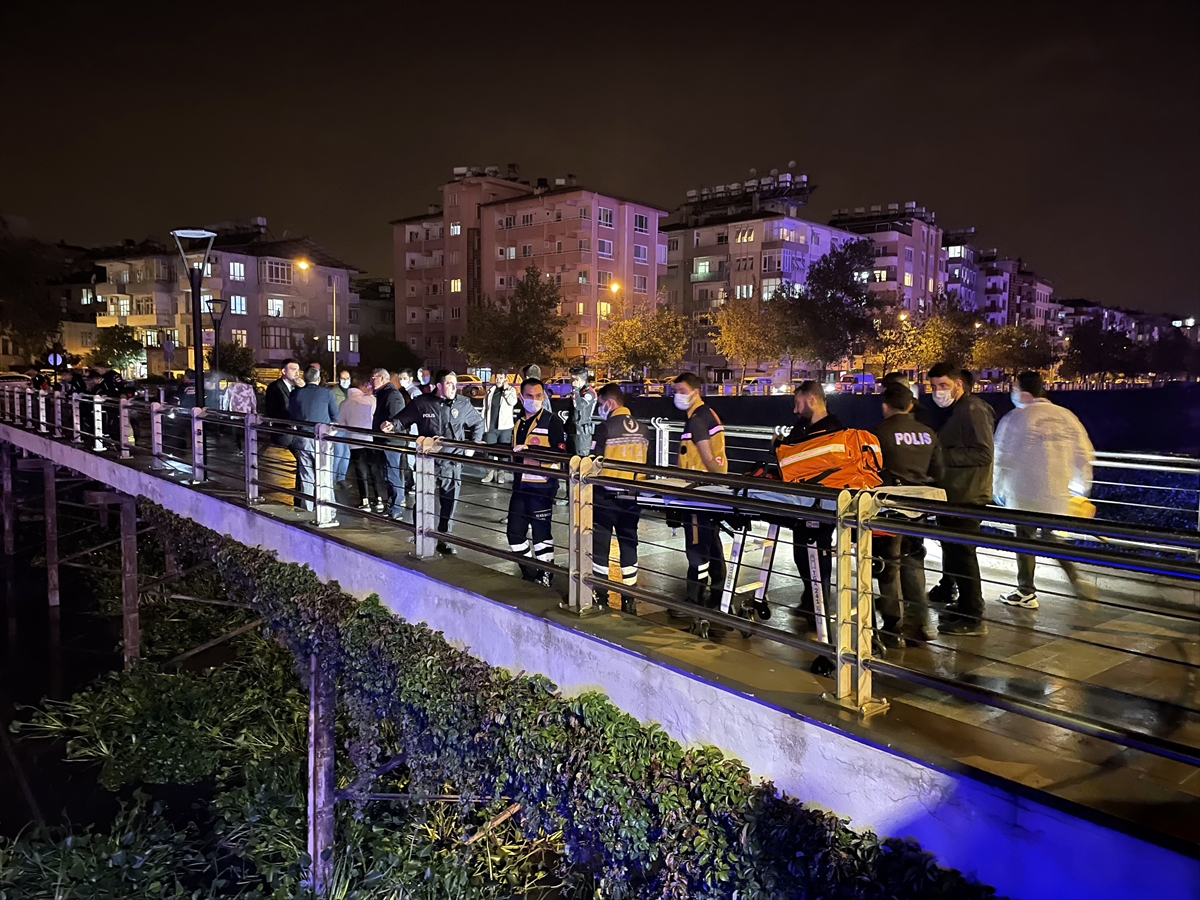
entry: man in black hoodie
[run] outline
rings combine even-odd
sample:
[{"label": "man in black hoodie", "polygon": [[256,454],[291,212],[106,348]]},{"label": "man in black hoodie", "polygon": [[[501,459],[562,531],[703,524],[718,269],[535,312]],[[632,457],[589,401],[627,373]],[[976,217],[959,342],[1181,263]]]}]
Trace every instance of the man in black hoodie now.
[{"label": "man in black hoodie", "polygon": [[[934,401],[939,408],[949,409],[949,417],[937,432],[943,449],[945,472],[938,485],[945,490],[950,503],[983,507],[992,499],[992,486],[994,413],[989,405],[969,392],[965,385],[973,382],[970,376],[954,364],[943,362],[934,366],[928,373]],[[942,599],[947,599],[945,588],[949,582],[957,589],[958,601],[954,608],[940,616],[939,632],[952,635],[981,635],[987,633],[987,626],[982,620],[984,605],[976,546],[970,544],[942,541],[943,559]],[[940,524],[976,536],[981,530],[982,518],[939,516]]]},{"label": "man in black hoodie", "polygon": [[[399,449],[375,450],[372,463],[373,477],[378,497],[387,496],[386,504],[381,500],[377,502],[375,511],[385,513],[393,519],[401,518],[405,491],[404,486],[405,454]],[[383,368],[376,368],[371,375],[371,383],[375,400],[375,407],[372,423],[372,430],[400,433],[404,431],[400,426],[400,417],[407,404],[406,396],[392,384],[389,371]]]}]

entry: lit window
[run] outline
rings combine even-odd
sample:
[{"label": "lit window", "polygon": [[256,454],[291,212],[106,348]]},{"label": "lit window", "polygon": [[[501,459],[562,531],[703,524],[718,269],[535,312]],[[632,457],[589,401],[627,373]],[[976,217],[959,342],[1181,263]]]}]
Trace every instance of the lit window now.
[{"label": "lit window", "polygon": [[607,271],[599,271],[597,283],[600,288],[605,289],[611,285],[612,273]]},{"label": "lit window", "polygon": [[904,285],[910,288],[913,284],[913,277],[911,272],[906,272],[904,276]]},{"label": "lit window", "polygon": [[229,262],[229,276],[231,280],[244,281],[245,279],[245,265],[241,262]]},{"label": "lit window", "polygon": [[451,222],[449,227],[450,235],[453,236],[459,236],[461,233],[461,222]]},{"label": "lit window", "polygon": [[589,274],[588,270],[584,269],[578,272],[578,282],[581,284],[589,284]]},{"label": "lit window", "polygon": [[585,302],[581,301],[577,303],[577,315],[583,315],[585,310]]},{"label": "lit window", "polygon": [[212,294],[201,294],[201,313],[212,313],[211,303],[212,299]]},{"label": "lit window", "polygon": [[613,210],[599,206],[597,220],[599,225],[602,227],[613,228]]},{"label": "lit window", "polygon": [[882,268],[878,269],[874,269],[873,272],[874,281],[879,282],[885,282],[889,280],[887,270]]},{"label": "lit window", "polygon": [[506,248],[506,259],[516,259],[516,246],[511,246]]},{"label": "lit window", "polygon": [[633,287],[634,293],[644,294],[647,293],[647,276],[643,275],[635,275],[633,278]]},{"label": "lit window", "polygon": [[611,259],[613,256],[613,245],[611,241],[602,239],[598,239],[597,244],[597,253],[600,258]]},{"label": "lit window", "polygon": [[761,300],[770,300],[781,287],[782,283],[780,279],[763,279],[761,291]]},{"label": "lit window", "polygon": [[267,315],[270,317],[279,317],[283,316],[284,302],[282,298],[268,298],[267,303]]},{"label": "lit window", "polygon": [[583,347],[587,347],[589,343],[589,338],[588,334],[584,332],[577,333],[577,345]]},{"label": "lit window", "polygon": [[460,293],[462,289],[462,284],[461,279],[451,279],[450,284],[450,293]]},{"label": "lit window", "polygon": [[533,246],[530,244],[522,245],[521,252],[521,257],[526,258],[533,256]]},{"label": "lit window", "polygon": [[752,227],[748,229],[742,229],[738,230],[735,238],[736,242],[741,243],[753,242],[755,239],[755,231]]},{"label": "lit window", "polygon": [[359,352],[359,336],[356,332],[349,335],[349,352],[354,353]]},{"label": "lit window", "polygon": [[932,293],[934,289],[934,282],[933,278],[928,278],[928,286],[927,290]]},{"label": "lit window", "polygon": [[634,231],[637,233],[644,234],[648,233],[649,216],[641,214],[635,214],[634,219]]},{"label": "lit window", "polygon": [[159,337],[159,332],[155,331],[145,331],[142,336],[142,341],[145,346],[150,347],[156,347],[160,346]]},{"label": "lit window", "polygon": [[962,254],[963,246],[952,246],[948,248],[948,256],[951,258],[958,258],[962,257],[963,253]]},{"label": "lit window", "polygon": [[634,244],[633,252],[634,261],[637,263],[648,264],[648,249],[647,245]]},{"label": "lit window", "polygon": [[327,335],[327,350],[331,352],[336,351],[340,351],[340,335],[336,336],[332,335]]},{"label": "lit window", "polygon": [[231,339],[232,343],[242,346],[247,346],[248,342],[248,334],[247,330],[241,329],[233,329],[231,332]]},{"label": "lit window", "polygon": [[611,314],[611,303],[606,301],[600,301],[597,305],[599,317],[607,319]]},{"label": "lit window", "polygon": [[94,302],[95,296],[92,288],[82,288],[80,300],[81,305],[90,305]]},{"label": "lit window", "polygon": [[231,295],[229,301],[228,310],[230,314],[237,315],[247,315],[247,297],[240,295]]}]

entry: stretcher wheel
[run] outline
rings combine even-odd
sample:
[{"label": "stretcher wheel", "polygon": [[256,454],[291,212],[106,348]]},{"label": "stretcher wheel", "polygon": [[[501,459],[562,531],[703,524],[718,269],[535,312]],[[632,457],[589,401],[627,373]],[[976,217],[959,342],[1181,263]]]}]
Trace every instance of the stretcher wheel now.
[{"label": "stretcher wheel", "polygon": [[772,613],[767,597],[753,601],[753,609],[754,613],[760,622],[766,622],[770,620]]},{"label": "stretcher wheel", "polygon": [[834,671],[834,665],[832,661],[827,658],[822,656],[817,656],[813,661],[810,667],[810,671],[814,674],[823,677],[829,677]]},{"label": "stretcher wheel", "polygon": [[710,624],[708,620],[700,619],[695,619],[689,631],[706,641],[709,637],[709,630]]}]

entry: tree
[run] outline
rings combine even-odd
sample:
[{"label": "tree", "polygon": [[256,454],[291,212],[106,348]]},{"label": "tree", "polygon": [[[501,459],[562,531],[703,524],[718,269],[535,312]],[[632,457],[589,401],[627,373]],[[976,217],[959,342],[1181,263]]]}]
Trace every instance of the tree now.
[{"label": "tree", "polygon": [[909,314],[903,310],[903,296],[897,292],[882,292],[878,297],[879,308],[873,335],[868,336],[863,357],[864,372],[869,370],[878,376],[882,376],[903,366],[908,360],[913,333],[909,320]]},{"label": "tree", "polygon": [[1053,365],[1055,357],[1052,348],[1044,335],[1028,327],[1012,325],[983,330],[974,342],[971,357],[973,366],[977,369],[998,369],[1007,374],[1014,375],[1022,371],[1049,369]]},{"label": "tree", "polygon": [[538,268],[530,265],[526,270],[524,278],[517,283],[510,297],[497,301],[485,296],[482,302],[469,309],[467,327],[459,348],[473,364],[489,364],[494,367],[518,368],[531,363],[549,362],[555,359],[564,346],[562,337],[565,321],[559,310],[561,298],[557,284],[548,278],[543,278]]},{"label": "tree", "polygon": [[1060,371],[1066,378],[1087,378],[1099,375],[1101,382],[1111,375],[1130,375],[1142,373],[1148,368],[1147,354],[1131,342],[1123,332],[1104,330],[1099,319],[1092,319],[1075,327],[1068,339],[1068,346]]},{"label": "tree", "polygon": [[89,365],[124,370],[146,357],[143,343],[137,339],[135,328],[128,326],[116,325],[108,328],[102,328],[97,331],[96,345],[88,357]]},{"label": "tree", "polygon": [[[230,342],[221,342],[219,355],[222,373],[238,379],[249,379],[254,377],[256,370],[256,363],[253,349],[238,343]],[[213,352],[210,348],[206,353],[206,362],[210,370],[214,369],[213,360]]]},{"label": "tree", "polygon": [[604,349],[599,355],[599,361],[615,371],[643,373],[648,370],[660,370],[671,366],[682,358],[687,348],[688,338],[686,323],[682,316],[666,306],[636,309],[623,298],[616,305],[608,328],[604,335]]},{"label": "tree", "polygon": [[945,361],[968,365],[979,329],[975,315],[962,307],[956,294],[943,294],[934,298],[931,307],[931,314],[922,321],[914,323],[909,319],[909,332],[906,346],[909,364],[920,373],[920,377],[936,363]]},{"label": "tree", "polygon": [[31,361],[41,357],[51,345],[60,331],[60,304],[49,300],[47,282],[63,268],[55,247],[34,240],[17,238],[12,234],[4,220],[0,218],[0,331],[10,339],[15,354]]},{"label": "tree", "polygon": [[714,342],[717,352],[729,359],[735,359],[741,362],[743,380],[750,360],[777,359],[785,350],[771,304],[751,297],[728,302],[719,308],[714,318],[717,331]]},{"label": "tree", "polygon": [[830,364],[846,357],[862,346],[874,332],[879,300],[869,289],[869,274],[874,264],[874,248],[871,240],[859,240],[834,249],[811,265],[803,290],[797,290],[786,284],[770,299],[774,308],[773,325],[779,330],[783,350],[795,357],[806,357],[820,362],[822,371]]},{"label": "tree", "polygon": [[314,363],[320,364],[323,372],[328,373],[332,365],[332,355],[325,350],[314,328],[309,326],[301,332],[292,332],[291,355],[297,362],[302,372]]},{"label": "tree", "polygon": [[1157,339],[1149,348],[1148,358],[1150,371],[1162,378],[1174,375],[1191,374],[1195,371],[1196,348],[1179,328],[1171,328],[1160,333]]}]

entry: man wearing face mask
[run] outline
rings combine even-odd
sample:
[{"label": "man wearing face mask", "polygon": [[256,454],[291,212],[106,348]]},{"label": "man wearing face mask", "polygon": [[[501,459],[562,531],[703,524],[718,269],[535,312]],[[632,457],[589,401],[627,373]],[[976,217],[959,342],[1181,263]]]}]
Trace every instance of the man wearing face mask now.
[{"label": "man wearing face mask", "polygon": [[[1057,515],[1072,515],[1072,497],[1085,497],[1091,492],[1093,447],[1083,426],[1075,415],[1046,398],[1041,376],[1034,371],[1018,374],[1011,396],[1015,408],[1001,419],[995,435],[994,492],[997,503],[1008,508]],[[1003,603],[1027,609],[1039,607],[1034,582],[1036,557],[1031,554],[1017,553],[1017,588],[1000,598]],[[1098,599],[1096,585],[1081,579],[1074,562],[1059,560],[1077,597],[1088,600]],[[1039,533],[1043,541],[1057,541],[1051,530],[1016,525],[1018,538],[1031,540]]]},{"label": "man wearing face mask", "polygon": [[572,381],[572,407],[569,424],[571,439],[571,448],[574,454],[580,456],[587,456],[590,452],[595,430],[595,413],[597,405],[597,393],[589,382],[589,369],[585,366],[577,366],[570,369]]},{"label": "man wearing face mask", "polygon": [[[548,470],[547,474],[525,471],[516,474],[508,510],[507,537],[512,552],[530,557],[544,563],[552,563],[554,559],[551,517],[559,480]],[[566,454],[567,440],[561,421],[547,407],[543,383],[536,379],[524,379],[520,393],[523,415],[515,424],[512,434],[512,444],[515,452],[533,448]],[[521,563],[522,578],[549,587],[552,583],[552,572]],[[540,469],[548,465],[545,461],[518,456],[516,461]]]},{"label": "man wearing face mask", "polygon": [[[928,373],[934,401],[939,408],[950,410],[949,417],[938,431],[944,458],[944,475],[937,485],[946,491],[947,502],[984,507],[992,498],[992,477],[994,414],[990,406],[969,392],[963,383],[972,381],[957,365],[944,362],[935,365]],[[942,541],[943,580],[930,594],[930,601],[947,601],[949,584],[957,590],[958,604],[941,615],[938,628],[939,633],[964,636],[987,634],[987,626],[982,620],[984,609],[977,551],[974,545]],[[982,518],[939,516],[941,525],[973,535],[980,533]]]},{"label": "man wearing face mask", "polygon": [[[448,370],[440,370],[436,377],[436,393],[423,394],[406,406],[395,420],[383,422],[381,428],[387,434],[415,425],[419,436],[438,437],[457,442],[481,442],[485,432],[484,420],[470,400],[457,392],[457,374]],[[439,456],[436,461],[435,473],[439,507],[438,531],[450,534],[453,526],[453,515],[460,489],[462,464],[453,457],[462,455],[473,456],[474,450],[455,449],[450,456]],[[440,554],[452,556],[458,553],[453,546],[443,541],[438,541],[436,549]]]},{"label": "man wearing face mask", "polygon": [[[728,473],[723,426],[718,417],[702,399],[700,380],[694,373],[683,373],[674,380],[674,406],[685,414],[686,419],[678,450],[677,465],[681,469],[722,474]],[[716,608],[719,604],[726,573],[724,550],[720,537],[718,519],[699,513],[686,513],[683,519],[685,548],[688,564],[686,585],[688,602],[707,608]]]},{"label": "man wearing face mask", "polygon": [[418,372],[418,393],[425,394],[435,393],[435,386],[431,384],[431,375],[430,370],[426,367],[421,367]]},{"label": "man wearing face mask", "polygon": [[338,380],[331,388],[335,399],[339,405],[345,401],[349,389],[351,385],[351,377],[349,371],[345,370],[340,370]]},{"label": "man wearing face mask", "polygon": [[400,391],[404,393],[406,399],[414,399],[422,393],[420,384],[414,380],[413,372],[406,368],[400,370],[397,376]]},{"label": "man wearing face mask", "polygon": [[[792,610],[793,614],[806,619],[810,630],[815,628],[815,607],[813,595],[813,580],[808,553],[809,545],[815,546],[822,593],[826,610],[830,609],[832,565],[832,540],[835,527],[833,523],[797,520],[793,528],[793,552],[794,562],[804,584],[800,607]],[[806,380],[795,389],[793,410],[797,420],[791,431],[780,443],[785,445],[796,444],[817,437],[844,430],[845,426],[837,417],[828,411],[824,389],[818,381]]]},{"label": "man wearing face mask", "polygon": [[[609,488],[597,486],[593,490],[593,574],[608,579],[612,538],[615,533],[618,542],[622,584],[633,586],[637,585],[638,567],[638,530],[640,510],[635,497]],[[619,385],[609,382],[597,392],[597,412],[600,422],[595,429],[591,455],[621,462],[643,465],[647,462],[649,441],[645,427],[632,416]],[[594,605],[607,607],[608,592],[596,589],[593,595]],[[622,594],[621,603],[623,611],[634,613],[636,609],[633,598]],[[615,479],[634,480],[634,473],[613,470],[604,474]]]}]

